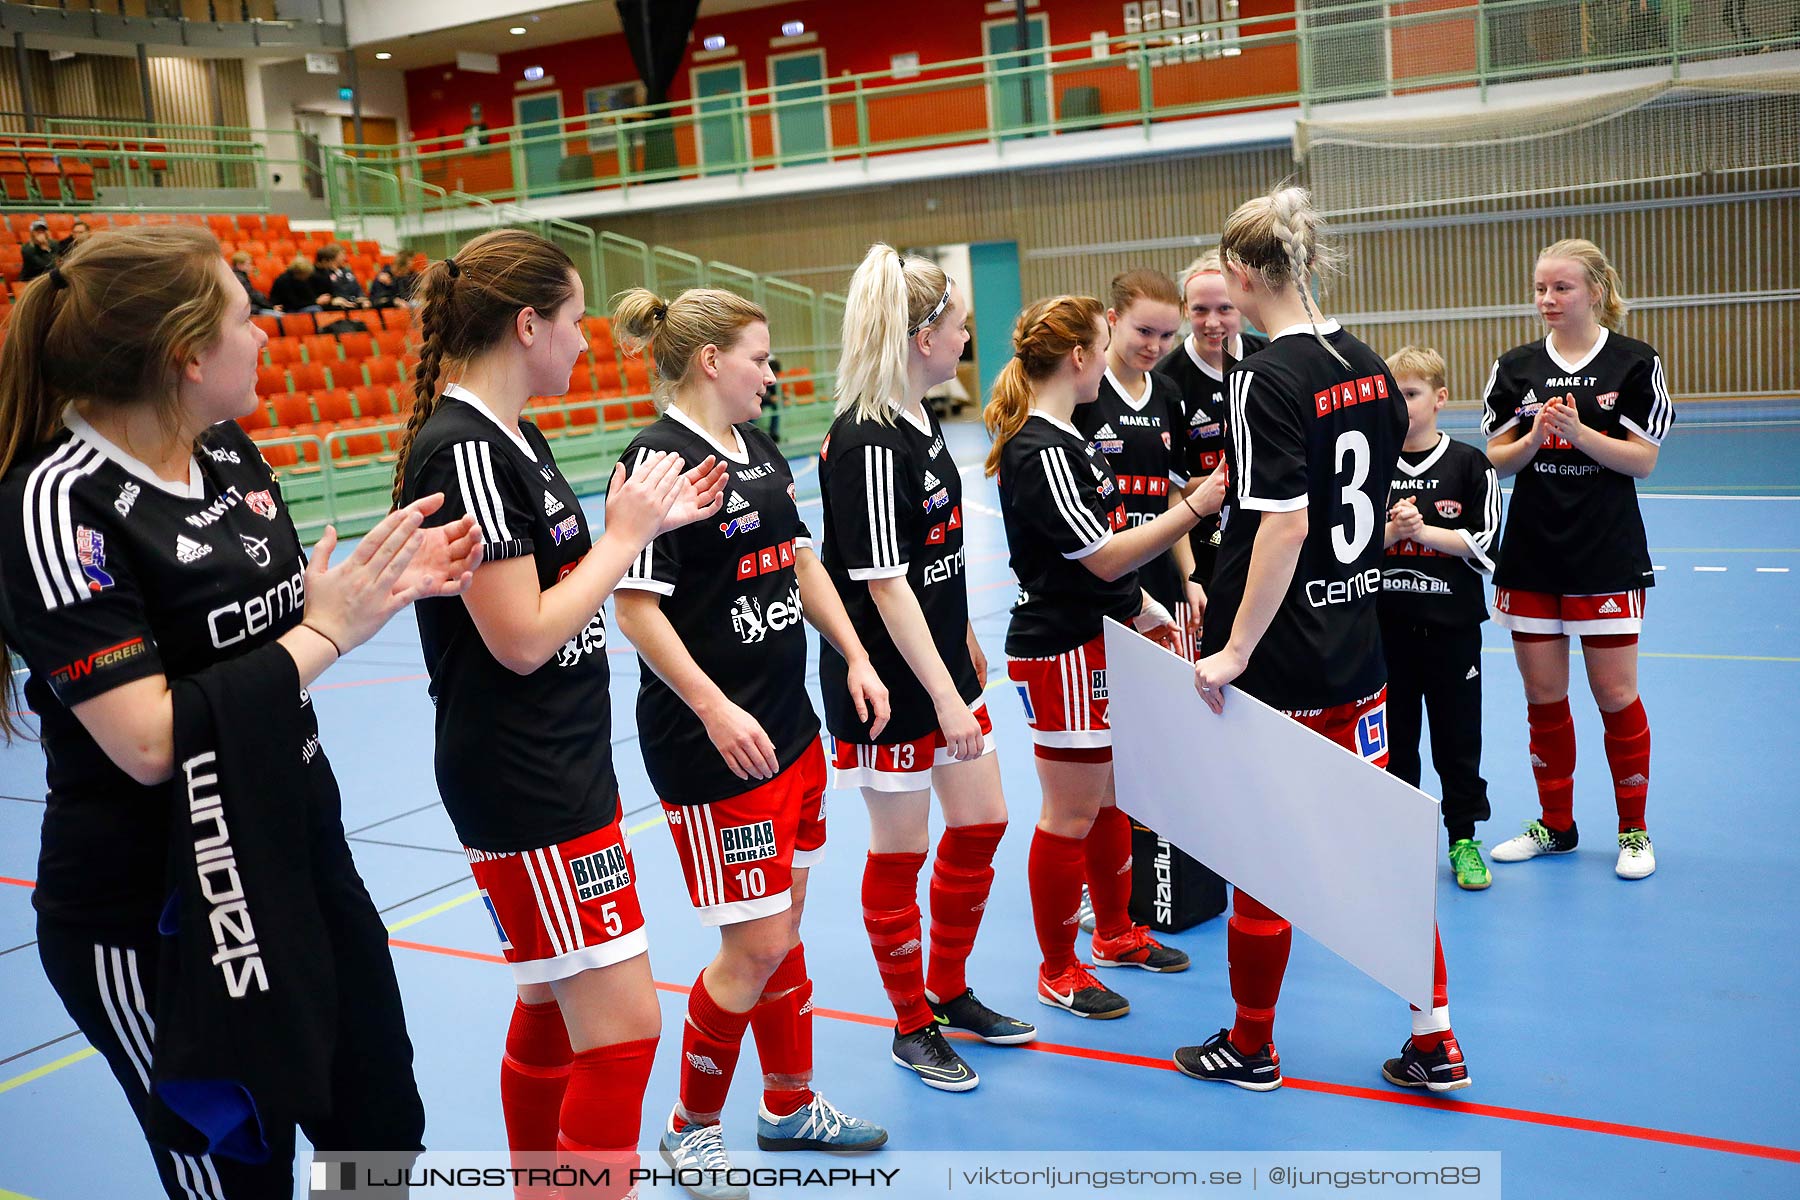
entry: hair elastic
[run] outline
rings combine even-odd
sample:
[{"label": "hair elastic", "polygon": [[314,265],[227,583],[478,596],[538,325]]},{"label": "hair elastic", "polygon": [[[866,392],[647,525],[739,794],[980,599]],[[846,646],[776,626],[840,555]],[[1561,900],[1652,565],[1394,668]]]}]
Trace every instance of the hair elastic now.
[{"label": "hair elastic", "polygon": [[68,286],[68,281],[57,265],[52,265],[48,272],[48,277],[54,289],[61,289]]},{"label": "hair elastic", "polygon": [[451,279],[457,279],[460,275],[460,267],[454,257],[445,260],[445,264],[448,274]]},{"label": "hair elastic", "polygon": [[658,302],[651,311],[652,319],[659,323],[665,322],[669,311],[669,307],[666,303]]}]

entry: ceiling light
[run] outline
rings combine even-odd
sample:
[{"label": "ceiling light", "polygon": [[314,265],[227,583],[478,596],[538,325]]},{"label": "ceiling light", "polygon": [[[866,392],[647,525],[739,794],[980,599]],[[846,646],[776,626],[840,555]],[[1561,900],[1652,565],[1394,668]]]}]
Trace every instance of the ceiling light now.
[{"label": "ceiling light", "polygon": [[384,61],[390,60],[393,56],[391,52],[384,52],[377,52],[375,56],[377,60]]},{"label": "ceiling light", "polygon": [[710,35],[703,39],[703,48],[708,51],[716,51],[724,48],[726,44],[726,39],[721,35]]},{"label": "ceiling light", "polygon": [[521,36],[527,33],[527,29],[522,26],[514,26],[509,29],[509,33],[516,36]]},{"label": "ceiling light", "polygon": [[799,21],[788,21],[783,24],[781,28],[783,35],[787,37],[795,37],[805,33],[805,26],[803,22]]}]

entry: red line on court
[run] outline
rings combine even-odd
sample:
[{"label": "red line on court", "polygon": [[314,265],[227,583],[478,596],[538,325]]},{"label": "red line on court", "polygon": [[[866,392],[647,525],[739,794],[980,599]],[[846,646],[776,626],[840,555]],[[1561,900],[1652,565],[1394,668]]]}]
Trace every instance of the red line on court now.
[{"label": "red line on court", "polygon": [[[1282,1083],[1297,1090],[1452,1113],[1491,1118],[1800,1164],[1800,1150],[1508,1107],[1443,1100],[1286,1076]],[[1067,1057],[1167,1071],[1177,1070],[1170,1060],[1039,1041],[1024,1045],[1024,1049]],[[505,963],[501,956],[390,938],[391,946],[485,962]],[[890,1019],[816,1007],[815,1013],[832,1019],[885,1028],[893,1025]],[[689,986],[657,982],[656,989],[685,996],[690,990]]]},{"label": "red line on court", "polygon": [[29,889],[35,888],[35,881],[8,877],[0,876],[0,884],[5,884],[22,887]]}]

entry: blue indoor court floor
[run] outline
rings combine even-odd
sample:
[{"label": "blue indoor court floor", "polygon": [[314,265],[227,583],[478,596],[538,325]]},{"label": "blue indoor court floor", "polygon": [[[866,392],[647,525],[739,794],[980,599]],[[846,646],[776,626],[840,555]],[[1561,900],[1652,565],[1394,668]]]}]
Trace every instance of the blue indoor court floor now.
[{"label": "blue indoor court floor", "polygon": [[[1267,1095],[1207,1086],[1177,1074],[1168,1054],[1230,1022],[1223,919],[1168,938],[1194,957],[1187,974],[1107,979],[1133,1002],[1126,1020],[1089,1024],[1034,1003],[1035,951],[1024,864],[1039,794],[1019,702],[1004,678],[1002,640],[1013,590],[993,486],[979,474],[986,438],[973,422],[950,425],[950,448],[965,470],[971,612],[993,670],[989,696],[1013,821],[969,977],[985,1001],[1040,1025],[1031,1048],[966,1047],[982,1085],[962,1096],[929,1091],[888,1060],[891,1017],[861,926],[859,891],[868,820],[855,792],[831,793],[828,858],[813,872],[804,933],[816,989],[817,1085],[838,1106],[888,1126],[896,1150],[1498,1150],[1507,1194],[1518,1197],[1800,1197],[1799,872],[1794,871],[1800,735],[1800,405],[1721,409],[1693,403],[1684,410],[1642,501],[1659,581],[1649,600],[1640,684],[1656,737],[1649,817],[1660,868],[1650,880],[1627,884],[1613,876],[1612,805],[1597,716],[1576,670],[1577,814],[1587,834],[1579,853],[1539,863],[1497,864],[1489,891],[1461,893],[1440,862],[1439,919],[1449,967],[1452,1014],[1475,1084],[1445,1100],[1424,1099],[1383,1084],[1378,1069],[1409,1032],[1405,1004],[1303,936],[1296,937],[1276,1031],[1287,1087]],[[497,1069],[513,988],[431,778],[432,712],[411,615],[404,615],[315,686],[323,739],[343,789],[346,825],[365,881],[391,927],[433,1149],[502,1150]],[[89,1200],[155,1195],[151,1164],[122,1095],[47,986],[36,955],[30,898],[44,788],[41,751],[17,742],[0,753],[0,1197]],[[645,1117],[654,1126],[673,1100],[684,992],[717,944],[693,917],[630,724],[638,662],[616,634],[612,654],[617,760],[664,1009],[664,1033]],[[1496,814],[1480,834],[1491,848],[1536,813],[1520,686],[1505,639],[1487,628],[1484,765]],[[728,1144],[752,1145],[756,1070],[748,1047],[725,1117]],[[796,463],[807,519],[818,520],[814,465]]]}]

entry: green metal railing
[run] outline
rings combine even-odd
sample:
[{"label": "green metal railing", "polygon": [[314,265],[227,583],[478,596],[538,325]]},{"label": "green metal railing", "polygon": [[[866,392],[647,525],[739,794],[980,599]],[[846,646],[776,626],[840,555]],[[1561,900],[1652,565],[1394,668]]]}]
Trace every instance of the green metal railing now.
[{"label": "green metal railing", "polygon": [[[435,259],[447,256],[483,228],[523,227],[565,248],[582,277],[590,315],[604,315],[616,294],[641,285],[668,297],[689,287],[723,287],[758,302],[768,311],[774,352],[784,371],[775,409],[766,419],[778,432],[783,451],[796,456],[814,451],[830,425],[832,388],[844,297],[815,291],[782,279],[558,219],[396,175],[345,154],[333,154],[327,166],[328,193],[336,210],[341,207],[340,230],[366,236],[378,233],[381,217],[355,202],[377,199],[385,210],[412,214],[404,244]],[[365,531],[387,511],[393,468],[390,459],[350,458],[340,450],[352,437],[398,432],[404,421],[321,431],[297,430],[293,435],[263,442],[268,446],[291,445],[309,461],[282,470],[283,487],[301,531],[312,534],[331,521],[343,532]],[[585,396],[530,408],[528,418],[558,413],[564,419],[553,433],[559,467],[579,491],[600,490],[609,478],[613,464],[647,417],[640,415],[649,396],[643,387],[624,387],[625,394]],[[595,369],[627,380],[625,355],[615,342],[611,358],[594,361]],[[479,213],[477,229],[451,219],[470,212]],[[624,412],[579,423],[574,414]]]},{"label": "green metal railing", "polygon": [[[1791,0],[1748,0],[1743,31],[1671,2],[1628,22],[1616,0],[1467,0],[1459,5],[1425,10],[1362,1],[921,65],[913,79],[881,70],[599,114],[583,114],[489,131],[480,147],[465,146],[460,135],[352,149],[395,173],[496,200],[519,201],[611,188],[871,158],[901,151],[986,143],[1005,153],[1011,142],[1101,128],[1137,127],[1225,112],[1292,106],[1452,88],[1474,88],[1566,74],[1655,66],[1678,78],[1685,62],[1800,45],[1800,19]],[[825,140],[792,138],[802,119]]]},{"label": "green metal railing", "polygon": [[[1694,59],[1800,46],[1800,6],[1789,0],[1748,0],[1753,36],[1698,25],[1690,7],[1667,2],[1649,23],[1619,23],[1612,0],[1469,0],[1454,7],[1402,12],[1399,5],[1351,3],[924,65],[907,79],[885,71],[761,89],[691,101],[499,129],[473,149],[452,138],[318,152],[295,132],[48,117],[35,136],[56,143],[50,150],[94,163],[98,192],[92,205],[56,199],[0,207],[183,209],[171,191],[176,179],[207,175],[240,194],[239,211],[270,210],[280,203],[271,172],[289,170],[321,189],[338,231],[443,258],[484,228],[530,228],[567,250],[583,279],[589,313],[604,313],[618,293],[642,285],[667,296],[696,285],[730,289],[764,306],[785,379],[777,411],[781,444],[792,455],[814,450],[828,427],[844,297],[528,210],[525,201],[581,191],[873,158],[907,150],[986,144],[1004,156],[1019,141],[1111,127],[1150,131],[1157,123],[1218,113],[1459,88],[1632,67],[1662,67],[1674,78]],[[335,452],[351,437],[399,429],[398,424],[300,431],[271,445],[295,445],[313,461],[281,472],[299,524],[309,533],[334,520],[345,533],[368,528],[387,509],[393,464]],[[648,397],[638,394],[570,400],[530,412],[563,414],[557,461],[579,490],[598,490],[636,429],[631,417],[569,423],[569,416],[592,408],[630,413]],[[824,131],[824,144],[780,136],[790,116]],[[630,379],[618,347],[595,367]],[[556,176],[540,177],[550,156],[530,152],[555,147]]]}]

